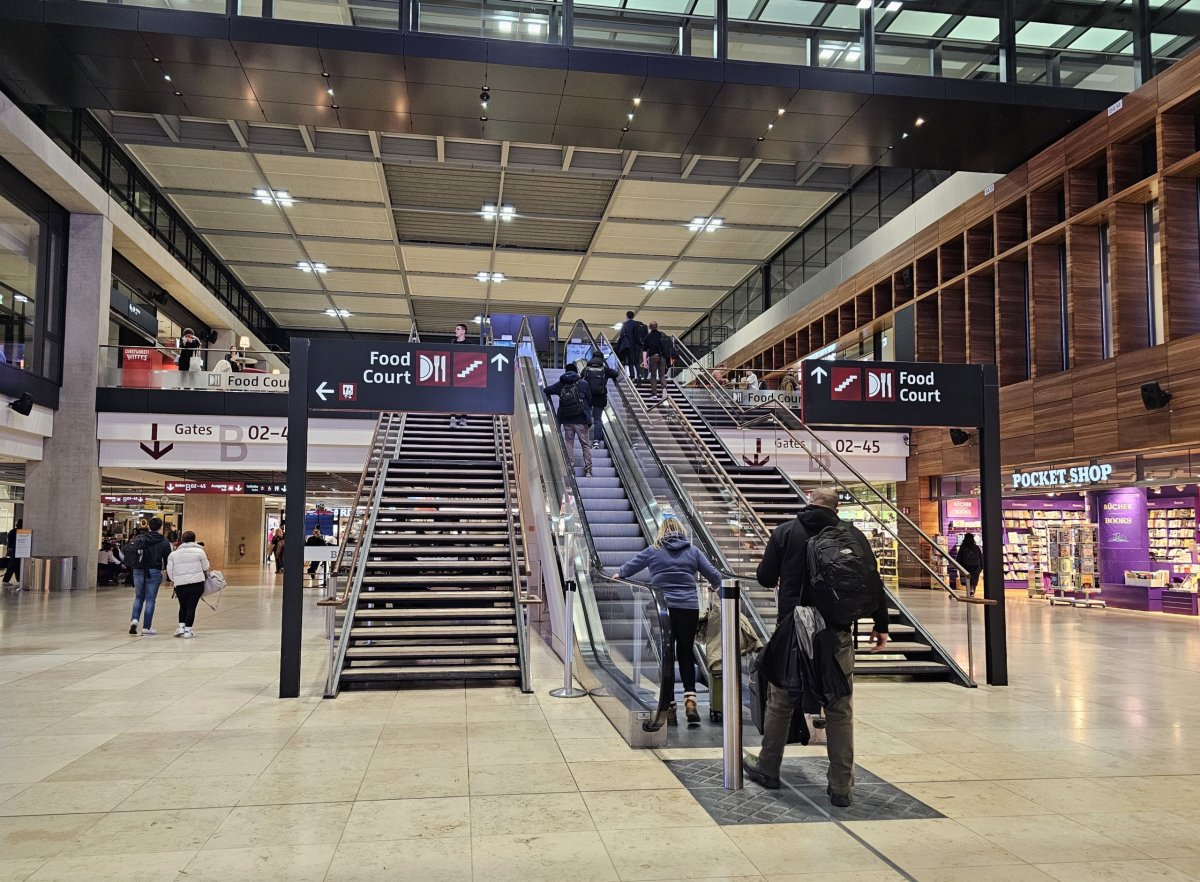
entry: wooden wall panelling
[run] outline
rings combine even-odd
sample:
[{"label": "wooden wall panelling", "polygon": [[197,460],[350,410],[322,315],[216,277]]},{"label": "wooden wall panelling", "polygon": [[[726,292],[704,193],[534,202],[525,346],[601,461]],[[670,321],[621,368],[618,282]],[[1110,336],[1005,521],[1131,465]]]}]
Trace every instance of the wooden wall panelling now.
[{"label": "wooden wall panelling", "polygon": [[1029,186],[1028,173],[1028,162],[1018,167],[996,182],[994,192],[997,205],[1006,205],[1019,196],[1023,197]]},{"label": "wooden wall panelling", "polygon": [[1150,345],[1149,333],[1147,259],[1146,236],[1146,204],[1117,203],[1113,206],[1109,230],[1110,256],[1110,274],[1113,308],[1114,353],[1123,353],[1145,348]]},{"label": "wooden wall panelling", "polygon": [[1168,341],[1200,333],[1200,226],[1197,214],[1197,180],[1165,177],[1160,190],[1160,229],[1168,234],[1160,236],[1161,278]]},{"label": "wooden wall panelling", "polygon": [[996,265],[995,321],[998,372],[1001,386],[1019,382],[1028,378],[1029,356],[1029,344],[1032,334],[1027,281],[1028,263],[1024,260],[1000,260]]},{"label": "wooden wall panelling", "polygon": [[771,360],[768,368],[773,371],[780,370],[787,366],[788,362],[787,353],[787,348],[785,341],[781,341],[771,348]]},{"label": "wooden wall panelling", "polygon": [[1061,179],[1056,187],[1030,192],[1028,199],[1029,216],[1028,225],[1030,235],[1035,236],[1059,224],[1064,218],[1064,193]]},{"label": "wooden wall panelling", "polygon": [[[893,308],[897,308],[913,300],[915,289],[914,283],[915,279],[915,262],[910,262],[894,273],[891,279],[891,297]],[[880,300],[878,290],[876,295],[878,307]]]},{"label": "wooden wall panelling", "polygon": [[870,288],[856,295],[854,302],[855,327],[859,328],[872,322],[876,316],[874,305],[874,289]]},{"label": "wooden wall panelling", "polygon": [[938,283],[938,258],[936,250],[918,257],[915,264],[915,295],[920,296],[934,289]]},{"label": "wooden wall panelling", "polygon": [[1070,367],[1082,366],[1100,361],[1103,357],[1101,304],[1099,228],[1094,226],[1069,225],[1066,233],[1070,359]]},{"label": "wooden wall panelling", "polygon": [[938,361],[940,356],[940,343],[938,298],[936,294],[926,297],[916,302],[916,317],[915,321],[916,339],[916,356],[918,361]]},{"label": "wooden wall panelling", "polygon": [[939,280],[942,285],[964,272],[964,248],[963,235],[959,233],[943,241],[938,249],[939,269]]},{"label": "wooden wall panelling", "polygon": [[978,223],[967,230],[965,236],[965,246],[966,250],[965,261],[966,269],[971,270],[989,260],[995,255],[994,227],[994,217],[988,217],[986,221]]},{"label": "wooden wall panelling", "polygon": [[1048,189],[1055,179],[1061,179],[1066,167],[1066,157],[1064,143],[1060,140],[1031,158],[1027,163],[1028,173],[1028,187],[1036,189]]},{"label": "wooden wall panelling", "polygon": [[940,361],[952,363],[964,363],[966,359],[966,313],[965,290],[961,282],[942,289],[938,294],[940,334]]},{"label": "wooden wall panelling", "polygon": [[819,320],[809,325],[808,330],[809,346],[810,352],[815,351],[825,346],[824,327],[823,320]]},{"label": "wooden wall panelling", "polygon": [[976,272],[968,276],[966,282],[966,311],[967,345],[966,360],[973,364],[996,363],[996,309],[994,273],[989,269]]},{"label": "wooden wall panelling", "polygon": [[1001,254],[1019,245],[1028,238],[1027,200],[1021,198],[1000,209],[996,216],[996,231],[997,253]]},{"label": "wooden wall panelling", "polygon": [[832,343],[840,338],[838,315],[837,309],[825,315],[823,322],[823,333],[825,346]]},{"label": "wooden wall panelling", "polygon": [[799,332],[784,338],[783,344],[784,348],[783,355],[783,360],[785,365],[789,366],[804,354],[808,354],[799,351]]},{"label": "wooden wall panelling", "polygon": [[1030,246],[1029,274],[1033,348],[1032,359],[1033,372],[1035,376],[1045,376],[1063,371],[1064,362],[1063,343],[1063,317],[1060,263],[1061,257],[1059,245],[1052,243],[1040,243]]},{"label": "wooden wall panelling", "polygon": [[[1069,170],[1066,179],[1066,215],[1072,216],[1086,210],[1100,201],[1102,192],[1106,194],[1108,185],[1107,175],[1106,154],[1102,154],[1097,162],[1092,162]],[[1102,180],[1104,186],[1102,191],[1101,184]]]},{"label": "wooden wall panelling", "polygon": [[1115,360],[1118,431],[1118,443],[1121,450],[1134,450],[1162,446],[1171,436],[1171,408],[1147,412],[1141,399],[1140,386],[1146,382],[1159,381],[1166,389],[1169,385],[1167,349],[1163,345],[1127,354]]},{"label": "wooden wall panelling", "polygon": [[837,312],[838,319],[837,332],[839,337],[853,333],[858,326],[855,316],[855,300],[851,299],[840,306]]},{"label": "wooden wall panelling", "polygon": [[1162,170],[1191,156],[1197,150],[1196,135],[1196,119],[1194,114],[1176,113],[1163,113],[1157,118],[1157,133],[1158,167]]},{"label": "wooden wall panelling", "polygon": [[872,287],[872,308],[875,319],[884,316],[893,309],[893,281],[894,277],[889,275]]},{"label": "wooden wall panelling", "polygon": [[1142,148],[1140,143],[1115,143],[1108,146],[1109,194],[1116,194],[1142,180]]}]

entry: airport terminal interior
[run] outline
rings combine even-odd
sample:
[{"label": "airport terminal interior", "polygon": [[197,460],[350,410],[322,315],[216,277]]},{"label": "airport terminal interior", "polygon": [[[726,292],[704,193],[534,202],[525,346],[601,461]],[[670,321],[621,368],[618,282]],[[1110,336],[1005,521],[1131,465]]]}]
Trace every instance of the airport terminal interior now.
[{"label": "airport terminal interior", "polygon": [[5,0],[0,18],[0,881],[640,882],[653,880],[995,882],[1200,881],[1200,84],[1200,1],[1188,0]]}]

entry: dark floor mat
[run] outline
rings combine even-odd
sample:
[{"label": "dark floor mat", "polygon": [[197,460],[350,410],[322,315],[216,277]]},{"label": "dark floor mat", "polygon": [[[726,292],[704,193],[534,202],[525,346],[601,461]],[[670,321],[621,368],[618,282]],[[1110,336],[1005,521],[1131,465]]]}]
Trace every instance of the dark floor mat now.
[{"label": "dark floor mat", "polygon": [[782,778],[814,802],[819,809],[786,786],[775,791],[767,790],[747,779],[742,791],[726,791],[723,786],[723,769],[721,760],[672,760],[665,763],[719,825],[825,822],[835,818],[843,821],[942,818],[941,814],[910,795],[860,768],[856,769],[854,804],[848,808],[832,807],[825,792],[828,761],[820,758],[785,759],[782,770]]}]

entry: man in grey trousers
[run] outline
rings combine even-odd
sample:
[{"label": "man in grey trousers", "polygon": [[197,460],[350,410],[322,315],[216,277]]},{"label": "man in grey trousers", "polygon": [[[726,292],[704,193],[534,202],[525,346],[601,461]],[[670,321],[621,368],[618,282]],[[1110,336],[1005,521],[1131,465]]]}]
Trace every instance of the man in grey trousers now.
[{"label": "man in grey trousers", "polygon": [[[758,581],[765,587],[778,589],[778,622],[785,621],[799,605],[812,606],[810,575],[808,569],[808,541],[826,527],[838,523],[836,489],[818,488],[808,494],[809,504],[802,509],[796,518],[781,525],[773,532],[757,570]],[[854,758],[852,693],[825,706],[827,749],[829,764],[827,792],[833,805],[843,807],[851,805],[854,782]],[[786,690],[769,683],[762,745],[758,759],[746,756],[744,766],[747,776],[767,789],[780,788],[779,776],[794,709]],[[873,626],[870,636],[873,651],[879,651],[887,644],[888,608],[881,581],[878,581],[880,602],[873,615]],[[849,630],[839,630],[836,659],[852,688],[855,651],[853,636]],[[862,558],[868,570],[878,580],[877,564],[869,542],[861,532],[850,526],[860,540]]]}]

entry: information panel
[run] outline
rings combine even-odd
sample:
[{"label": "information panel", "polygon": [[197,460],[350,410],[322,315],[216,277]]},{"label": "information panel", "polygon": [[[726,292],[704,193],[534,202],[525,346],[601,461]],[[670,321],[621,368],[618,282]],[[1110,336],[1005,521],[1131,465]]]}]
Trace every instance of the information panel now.
[{"label": "information panel", "polygon": [[514,408],[513,348],[495,346],[360,342],[312,340],[308,368],[308,406],[316,410],[388,410],[442,413],[511,414]]},{"label": "information panel", "polygon": [[803,369],[803,415],[808,424],[882,426],[980,426],[983,416],[983,371],[980,365],[844,361],[805,361]]}]

